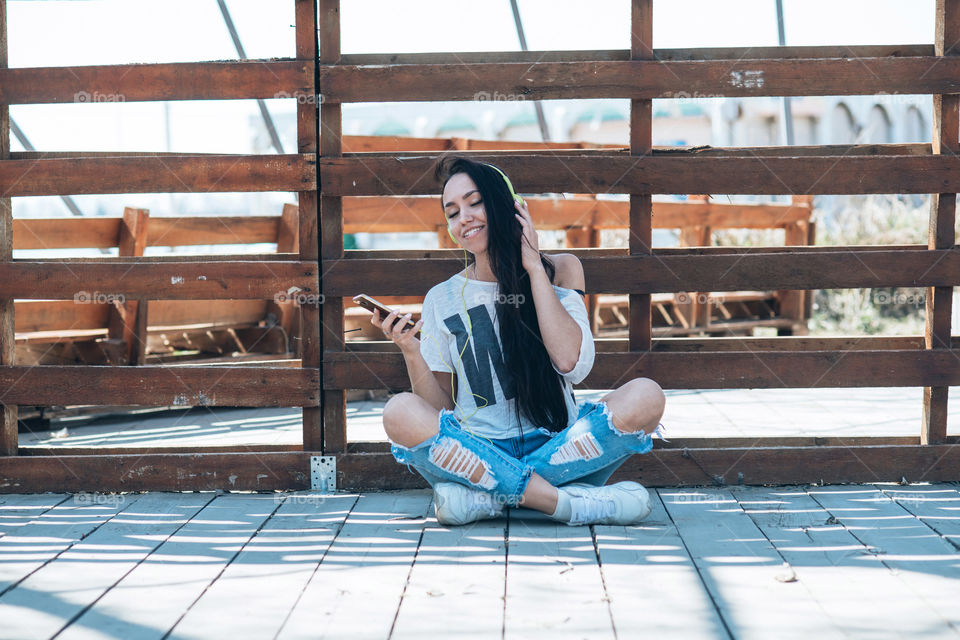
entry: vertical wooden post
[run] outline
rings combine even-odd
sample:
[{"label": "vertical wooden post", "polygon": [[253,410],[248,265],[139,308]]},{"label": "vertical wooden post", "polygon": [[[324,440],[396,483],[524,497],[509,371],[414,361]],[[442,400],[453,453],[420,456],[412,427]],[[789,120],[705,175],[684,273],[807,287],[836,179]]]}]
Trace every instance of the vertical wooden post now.
[{"label": "vertical wooden post", "polygon": [[[0,299],[0,366],[13,366],[15,360],[14,299]],[[0,404],[0,455],[16,455],[18,444],[18,407],[11,405]],[[12,203],[10,198],[0,197],[0,262],[11,261],[13,248],[12,227]],[[10,158],[10,130],[9,105],[0,103],[0,162]],[[0,0],[0,68],[8,67],[7,48],[6,0]]]},{"label": "vertical wooden post", "polygon": [[[295,204],[285,203],[278,223],[277,234],[277,253],[288,253],[299,254],[299,207]],[[285,331],[287,336],[299,336],[299,317],[300,311],[293,301],[279,302],[271,299],[267,304],[267,313],[272,314],[276,319],[276,323]],[[299,340],[293,339],[290,346],[295,356],[299,358]]]},{"label": "vertical wooden post", "polygon": [[[342,206],[342,198],[322,195],[322,174],[318,184],[320,188],[320,259],[325,260],[343,259],[344,254],[344,240]],[[346,424],[346,394],[344,389],[322,391],[323,421],[323,451],[327,454],[345,452],[347,443]],[[340,0],[319,0],[319,15],[320,51],[318,64],[338,64],[340,59]],[[342,112],[340,103],[333,103],[322,100],[320,107],[320,126],[318,166],[322,159],[342,156]],[[342,298],[325,297],[322,309],[322,352],[344,352],[344,311]]]},{"label": "vertical wooden post", "polygon": [[[565,232],[565,245],[569,248],[599,248],[600,244],[600,230],[594,224],[595,214],[591,214],[590,224],[588,226],[573,228],[568,228]],[[591,331],[596,335],[598,330],[599,320],[597,309],[597,296],[594,294],[589,294],[585,296],[585,305],[591,325]]]},{"label": "vertical wooden post", "polygon": [[[806,320],[807,298],[812,296],[812,291],[800,290],[782,290],[778,292],[779,304],[779,316],[793,320],[791,328],[777,328],[778,335],[808,335]],[[812,200],[813,196],[805,195],[800,196],[794,195],[791,201],[791,207],[807,209],[807,220],[788,223],[784,226],[786,246],[806,246],[812,244],[810,236],[810,216],[812,212]]]},{"label": "vertical wooden post", "polygon": [[[677,302],[676,307],[678,314],[682,314],[689,324],[693,335],[699,330],[706,330],[710,323],[709,292],[686,292],[685,296],[676,296]],[[684,226],[680,233],[681,245],[685,247],[704,247],[711,245],[712,230],[710,226],[704,225]],[[697,194],[688,196],[688,203],[695,207],[694,203],[699,203],[704,209],[705,214],[702,219],[711,221],[712,206],[709,195]]]},{"label": "vertical wooden post", "polygon": [[[926,288],[926,301],[925,348],[930,349],[950,349],[951,338],[952,286]],[[960,136],[960,95],[933,95],[933,128],[932,145],[933,153],[957,155]],[[950,249],[955,245],[956,193],[932,194],[928,239],[928,249]],[[946,440],[948,401],[948,387],[924,387],[921,432],[921,444],[940,444]],[[960,0],[936,0],[936,19],[935,52],[939,56],[960,55]]]},{"label": "vertical wooden post", "polygon": [[[652,254],[652,194],[630,194],[629,255]],[[648,351],[652,347],[651,294],[629,294],[629,351]],[[631,21],[631,60],[653,60],[652,33],[652,18],[653,0],[632,0]],[[632,99],[630,111],[630,156],[645,156],[652,153],[652,99]]]},{"label": "vertical wooden post", "polygon": [[[131,365],[141,365],[145,363],[146,340],[146,322],[148,306],[148,300],[129,300],[122,302],[113,302],[108,314],[108,338],[122,340],[126,347],[126,362]],[[119,230],[117,242],[119,257],[142,257],[145,251],[149,218],[149,210],[125,207]]]},{"label": "vertical wooden post", "polygon": [[[296,56],[313,70],[311,83],[308,95],[298,96],[297,109],[298,153],[316,155],[318,147],[318,89],[316,85],[317,43],[317,14],[315,0],[296,0],[295,9],[296,37]],[[304,304],[300,306],[299,346],[295,350],[300,354],[302,368],[319,368],[321,377],[321,407],[303,407],[303,451],[323,451],[323,422],[325,397],[322,391],[322,362],[321,309],[327,309],[325,302],[322,297],[320,304]],[[318,218],[318,191],[298,192],[298,212],[299,258],[304,261],[319,261]],[[317,190],[320,188],[319,168],[317,168]],[[322,274],[319,285],[322,293]]]}]

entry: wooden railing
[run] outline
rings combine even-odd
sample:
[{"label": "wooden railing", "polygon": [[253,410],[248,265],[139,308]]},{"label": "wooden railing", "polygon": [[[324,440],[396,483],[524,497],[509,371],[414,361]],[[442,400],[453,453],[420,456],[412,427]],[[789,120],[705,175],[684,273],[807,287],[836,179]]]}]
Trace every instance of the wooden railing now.
[{"label": "wooden railing", "polygon": [[[80,290],[72,300],[21,300],[14,304],[18,364],[154,364],[196,359],[236,362],[249,358],[292,358],[298,315],[293,300],[175,300],[143,300],[127,302],[105,292]],[[228,216],[152,217],[146,209],[126,208],[123,217],[19,219],[13,220],[13,250],[118,249],[119,258],[144,257],[147,248],[276,244],[276,254],[248,255],[246,259],[271,260],[297,252],[298,208],[288,203],[280,216]],[[706,331],[725,333],[748,332],[755,326],[773,326],[787,333],[804,333],[807,314],[803,291],[741,293],[736,296],[711,296],[712,304],[706,304],[706,293],[661,294],[653,299],[658,311],[655,335],[688,335]],[[688,202],[657,202],[654,206],[654,227],[680,230],[685,246],[710,246],[711,231],[725,228],[784,229],[787,244],[812,245],[811,197],[795,197],[792,204],[717,204],[702,196],[692,196]],[[598,248],[601,230],[627,228],[628,202],[577,196],[564,199],[529,197],[531,213],[539,229],[564,231],[568,248]],[[436,232],[441,247],[452,245],[445,226],[434,225],[440,202],[434,195],[404,198],[345,198],[344,232]],[[764,319],[711,322],[711,306],[716,316],[750,304],[768,305],[775,306]],[[366,311],[345,299],[346,320],[367,335],[376,335]],[[626,296],[606,296],[601,301],[608,316],[620,318]],[[600,300],[593,294],[586,296],[595,334],[599,334]],[[383,219],[383,211],[400,205],[414,214],[401,220]],[[420,305],[418,297],[387,296],[382,300],[390,305]],[[423,141],[405,138],[404,143],[414,145]]]},{"label": "wooden railing", "polygon": [[[306,486],[310,454],[337,456],[338,485],[344,488],[403,487],[423,482],[393,461],[384,443],[350,443],[346,432],[346,389],[404,389],[409,385],[401,356],[391,343],[346,343],[343,298],[354,294],[419,296],[460,268],[454,250],[344,251],[344,198],[436,195],[437,186],[427,179],[439,152],[419,149],[368,152],[351,149],[340,135],[343,102],[473,100],[481,91],[534,99],[623,98],[631,100],[629,150],[539,147],[510,151],[460,150],[498,163],[523,193],[625,193],[630,242],[628,249],[573,249],[585,267],[587,293],[629,295],[629,338],[598,342],[595,366],[582,388],[609,389],[635,376],[650,376],[667,389],[892,386],[924,386],[923,418],[916,438],[788,438],[675,440],[650,454],[633,458],[618,473],[650,484],[751,483],[958,479],[960,455],[947,436],[947,387],[960,384],[960,352],[950,336],[951,289],[960,284],[960,257],[954,232],[956,192],[960,191],[958,123],[960,0],[938,0],[936,45],[911,45],[653,50],[652,0],[632,0],[629,51],[437,53],[341,55],[338,0],[296,0],[296,59],[7,70],[5,27],[0,30],[0,239],[0,380],[2,410],[0,484],[3,490],[187,488],[265,489]],[[146,300],[272,299],[276,292],[295,288],[324,302],[300,306],[300,368],[21,366],[15,363],[13,299],[71,300],[80,288],[124,295],[125,303]],[[198,191],[297,191],[300,209],[298,256],[273,260],[120,258],[88,260],[12,260],[10,197],[41,195]],[[252,156],[145,154],[9,153],[8,104],[68,102],[80,91],[123,94],[125,101],[299,97],[297,154]],[[651,248],[655,194],[812,194],[933,193],[928,244],[912,246]],[[927,93],[934,96],[933,145],[858,145],[658,151],[652,147],[652,100],[682,93],[734,97]],[[61,456],[16,455],[16,405],[57,403],[164,404],[174,400],[184,405],[303,406],[303,446],[294,451],[240,448],[163,455],[134,449],[115,455],[65,450]],[[651,294],[689,291],[800,290],[893,286],[927,287],[926,333],[922,338],[653,338]],[[402,197],[399,208],[379,212],[388,219],[412,216]]]},{"label": "wooden railing", "polygon": [[[184,458],[173,454],[75,456],[65,449],[63,458],[32,454],[17,447],[17,406],[80,404],[167,406],[303,406],[303,451],[321,451],[319,303],[302,305],[298,341],[303,367],[141,366],[32,366],[15,363],[13,299],[73,301],[80,292],[98,292],[124,302],[112,313],[111,335],[129,337],[144,329],[146,301],[246,300],[262,303],[291,290],[319,299],[317,159],[318,119],[316,100],[298,98],[314,96],[317,58],[316,7],[311,0],[295,0],[296,59],[50,68],[6,68],[6,2],[0,2],[0,174],[3,199],[0,203],[0,384],[3,406],[0,430],[0,485],[4,491],[26,491],[56,487],[104,490],[135,487],[247,487],[302,486],[309,473],[303,454],[212,453]],[[296,195],[302,215],[293,231],[299,251],[269,260],[246,256],[196,257],[139,257],[145,239],[138,229],[145,220],[138,212],[128,212],[120,226],[105,230],[104,238],[114,247],[119,234],[120,258],[11,259],[13,222],[9,198],[34,195],[237,191],[289,192]],[[297,153],[282,155],[235,155],[9,152],[9,105],[72,102],[79,91],[122,96],[123,101],[212,100],[289,97],[297,102]],[[128,359],[139,360],[141,344],[131,338]],[[162,221],[150,227],[162,232]]]}]

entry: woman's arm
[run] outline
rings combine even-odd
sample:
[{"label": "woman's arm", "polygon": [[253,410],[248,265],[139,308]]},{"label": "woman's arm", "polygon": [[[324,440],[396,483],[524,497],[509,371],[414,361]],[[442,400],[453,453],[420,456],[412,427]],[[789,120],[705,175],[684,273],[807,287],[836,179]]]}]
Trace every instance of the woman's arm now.
[{"label": "woman's arm", "polygon": [[[583,335],[580,327],[563,306],[549,279],[541,263],[540,268],[528,270],[540,331],[544,345],[552,361],[563,374],[573,370],[578,362]],[[576,256],[569,255],[562,260],[556,260],[558,285],[568,288],[584,288],[584,279],[582,266]]]},{"label": "woman's arm", "polygon": [[[414,351],[404,352],[404,358],[412,388],[413,393],[423,398],[438,410],[443,409],[453,410],[454,406],[450,381],[450,373],[432,371],[418,349]],[[440,382],[442,378],[446,384]]]},{"label": "woman's arm", "polygon": [[439,382],[438,378],[443,375],[449,376],[449,373],[438,373],[434,375],[420,350],[420,340],[414,337],[426,321],[426,311],[412,328],[406,331],[401,331],[412,314],[399,317],[398,310],[393,310],[382,322],[379,318],[379,312],[375,311],[370,322],[381,329],[385,335],[399,347],[404,358],[413,393],[421,397],[438,410],[443,408],[450,409],[454,407],[451,390]]},{"label": "woman's arm", "polygon": [[[563,306],[552,286],[541,259],[537,234],[525,202],[515,200],[515,216],[522,229],[521,245],[522,263],[529,276],[542,340],[552,362],[564,374],[573,370],[578,362],[583,335],[580,327]],[[558,271],[555,275],[559,286],[584,289],[583,270],[578,258],[571,254],[553,257]]]}]

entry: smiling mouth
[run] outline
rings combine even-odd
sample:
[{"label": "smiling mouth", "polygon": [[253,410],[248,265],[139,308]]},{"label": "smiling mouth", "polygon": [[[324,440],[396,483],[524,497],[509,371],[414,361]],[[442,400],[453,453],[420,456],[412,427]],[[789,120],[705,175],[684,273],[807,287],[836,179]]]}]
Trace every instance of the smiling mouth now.
[{"label": "smiling mouth", "polygon": [[480,232],[481,230],[485,228],[485,226],[479,226],[469,231],[461,236],[465,239],[473,236]]}]

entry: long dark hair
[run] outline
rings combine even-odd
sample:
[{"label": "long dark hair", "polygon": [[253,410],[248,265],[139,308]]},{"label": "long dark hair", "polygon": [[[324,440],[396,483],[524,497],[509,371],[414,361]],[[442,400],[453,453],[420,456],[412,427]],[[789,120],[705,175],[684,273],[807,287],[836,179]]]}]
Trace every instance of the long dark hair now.
[{"label": "long dark hair", "polygon": [[[541,335],[528,274],[522,265],[521,254],[522,227],[516,219],[513,198],[502,176],[497,170],[487,164],[449,155],[440,159],[435,172],[436,179],[442,183],[441,194],[452,175],[466,173],[476,185],[484,204],[488,242],[487,252],[491,269],[499,285],[499,297],[495,303],[505,364],[513,376],[516,390],[516,416],[522,432],[521,412],[535,425],[557,432],[567,428],[568,415],[561,378],[552,365]],[[545,255],[541,253],[541,261],[552,283],[556,273],[555,264]]]}]

